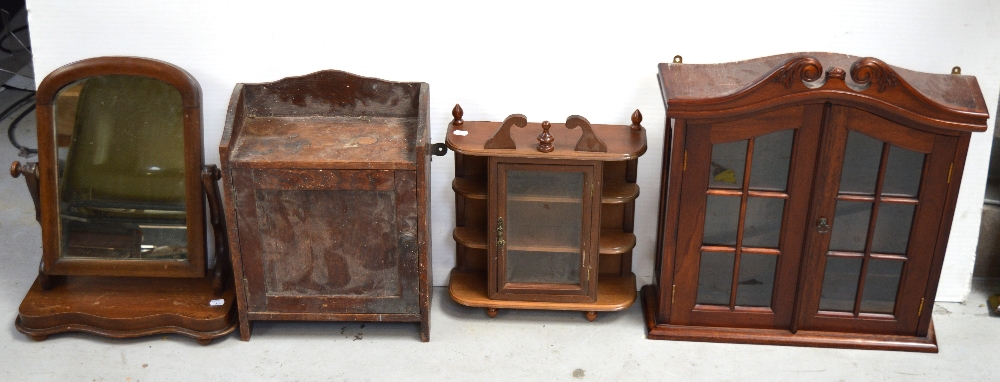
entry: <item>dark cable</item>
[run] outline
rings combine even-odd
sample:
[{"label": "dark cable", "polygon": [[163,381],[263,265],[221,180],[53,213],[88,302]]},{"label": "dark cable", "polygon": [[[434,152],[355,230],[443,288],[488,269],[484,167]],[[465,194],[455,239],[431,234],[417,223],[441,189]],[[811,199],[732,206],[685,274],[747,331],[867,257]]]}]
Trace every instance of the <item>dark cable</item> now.
[{"label": "dark cable", "polygon": [[[31,111],[35,109],[35,105],[32,103],[31,107],[22,112],[8,127],[8,136],[9,140],[14,147],[29,154],[37,154],[37,149],[26,148],[20,145],[15,138],[15,130],[19,122]],[[20,107],[30,99],[32,102],[35,95],[34,91],[14,103],[2,112],[0,112],[0,121],[5,119],[15,110]]]},{"label": "dark cable", "polygon": [[[14,49],[8,49],[3,46],[4,42],[9,36],[9,35],[5,33],[2,35],[0,35],[0,51],[11,54],[14,52]],[[22,26],[11,31],[10,34],[14,34],[27,29],[29,26]],[[29,52],[32,47],[28,46],[23,49],[16,49],[19,50],[29,50]]]}]

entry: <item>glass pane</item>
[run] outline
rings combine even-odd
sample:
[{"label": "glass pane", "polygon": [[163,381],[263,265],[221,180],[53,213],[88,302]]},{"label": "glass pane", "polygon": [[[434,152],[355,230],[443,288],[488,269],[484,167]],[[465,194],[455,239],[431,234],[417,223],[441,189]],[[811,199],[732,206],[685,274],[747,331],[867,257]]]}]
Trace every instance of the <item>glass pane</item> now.
[{"label": "glass pane", "polygon": [[562,252],[577,251],[581,248],[581,239],[583,206],[582,202],[584,173],[580,172],[559,172],[507,171],[507,219],[505,223],[507,248],[513,250],[537,249],[543,247]]},{"label": "glass pane", "polygon": [[855,131],[849,131],[847,141],[839,191],[847,193],[874,194],[875,185],[881,158],[883,143],[880,141]]},{"label": "glass pane", "polygon": [[860,308],[860,312],[873,313],[879,313],[892,314],[894,310],[896,297],[904,261],[900,261],[876,259],[869,259]]},{"label": "glass pane", "polygon": [[506,282],[578,284],[582,258],[582,241],[584,172],[548,172],[511,170],[506,172],[507,190],[505,231],[506,251]]},{"label": "glass pane", "polygon": [[779,243],[780,230],[782,222],[784,199],[774,198],[770,198],[748,197],[747,203],[742,246],[757,247],[777,248]]},{"label": "glass pane", "polygon": [[709,188],[720,188],[737,189],[742,188],[745,165],[748,139],[734,142],[715,144],[712,147],[712,162],[710,167]]},{"label": "glass pane", "polygon": [[847,258],[827,256],[819,310],[853,312],[857,289],[857,285],[862,263],[862,258]]},{"label": "glass pane", "polygon": [[882,194],[886,195],[907,196],[916,196],[918,192],[919,188],[925,155],[922,153],[912,151],[895,146],[890,147],[884,178]]},{"label": "glass pane", "polygon": [[784,191],[786,188],[794,130],[784,130],[754,138],[754,145],[750,178],[750,189],[761,190]]},{"label": "glass pane", "polygon": [[725,196],[707,195],[706,212],[703,243],[708,244],[735,246],[739,219],[739,211],[741,203],[741,198],[736,196]]},{"label": "glass pane", "polygon": [[64,87],[56,96],[54,113],[58,182],[60,245],[61,256],[78,258],[187,260],[187,248],[184,149],[184,110],[179,91],[167,83],[146,77],[119,75],[107,75],[82,80]]},{"label": "glass pane", "polygon": [[724,305],[729,305],[735,256],[733,252],[702,252],[700,261],[699,280],[697,295],[697,304]]},{"label": "glass pane", "polygon": [[743,306],[750,306],[765,307],[771,305],[772,292],[773,288],[775,267],[777,260],[777,256],[773,255],[766,255],[741,253],[740,267],[737,290],[736,305]]},{"label": "glass pane", "polygon": [[872,203],[866,202],[837,201],[836,205],[835,218],[833,219],[831,236],[829,249],[833,251],[840,251],[863,252],[866,242],[870,217],[871,213]]},{"label": "glass pane", "polygon": [[506,253],[506,281],[518,283],[580,284],[581,256],[579,252],[556,252],[534,251],[522,251],[509,249]]},{"label": "glass pane", "polygon": [[905,254],[910,234],[910,230],[912,223],[915,205],[909,204],[887,203],[884,202],[880,204],[873,236],[872,249],[873,253]]},{"label": "glass pane", "polygon": [[507,179],[507,194],[509,198],[523,196],[535,199],[542,197],[569,198],[578,200],[582,197],[584,177],[582,172],[520,171],[509,171],[506,173]]}]

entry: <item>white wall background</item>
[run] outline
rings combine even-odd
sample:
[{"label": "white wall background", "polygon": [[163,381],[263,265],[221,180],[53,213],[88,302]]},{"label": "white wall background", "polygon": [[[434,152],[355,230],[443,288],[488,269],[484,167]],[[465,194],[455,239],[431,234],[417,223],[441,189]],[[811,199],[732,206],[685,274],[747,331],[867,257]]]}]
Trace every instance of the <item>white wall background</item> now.
[{"label": "white wall background", "polygon": [[[797,51],[827,51],[877,57],[893,65],[924,72],[949,73],[952,66],[962,66],[963,73],[977,76],[992,115],[996,112],[1000,79],[1000,3],[987,1],[935,1],[931,0],[807,2],[707,1],[619,1],[597,2],[503,1],[229,1],[180,0],[164,1],[99,0],[77,1],[27,0],[37,82],[58,67],[80,59],[109,55],[141,56],[165,60],[188,70],[203,88],[206,161],[218,164],[218,145],[230,94],[236,82],[266,82],[325,69],[336,69],[394,81],[418,81],[430,83],[432,141],[442,142],[453,104],[461,103],[467,120],[501,120],[511,113],[523,113],[532,121],[559,120],[580,113],[594,123],[628,124],[631,111],[639,107],[645,116],[649,150],[639,161],[639,196],[635,228],[638,240],[632,265],[641,285],[651,282],[665,113],[656,81],[656,64],[681,53],[686,63],[717,63]],[[990,119],[991,132],[977,134],[972,142],[937,300],[962,301],[970,290],[994,120]],[[443,286],[454,263],[454,199],[450,184],[454,172],[452,155],[434,160],[432,176],[434,284]]]}]

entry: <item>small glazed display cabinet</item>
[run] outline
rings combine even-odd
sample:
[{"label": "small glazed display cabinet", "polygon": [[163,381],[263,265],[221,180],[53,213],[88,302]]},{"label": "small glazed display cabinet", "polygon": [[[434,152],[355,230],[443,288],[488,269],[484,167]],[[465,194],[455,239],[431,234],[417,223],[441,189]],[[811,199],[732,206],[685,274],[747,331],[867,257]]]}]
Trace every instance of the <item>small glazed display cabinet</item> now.
[{"label": "small glazed display cabinet", "polygon": [[422,341],[429,340],[430,277],[429,200],[428,88],[428,84],[389,82],[336,71],[325,71],[263,84],[238,84],[233,93],[220,148],[232,257],[237,289],[241,339],[249,340],[252,320],[378,321],[419,322]]},{"label": "small glazed display cabinet", "polygon": [[733,63],[697,65],[676,62],[659,65],[659,76],[667,114],[667,122],[655,282],[641,289],[649,338],[937,352],[931,315],[971,133],[985,131],[988,113],[976,79],[953,68],[952,74],[926,74],[894,67],[876,59],[826,53],[781,55]]},{"label": "small glazed display cabinet", "polygon": [[623,310],[634,303],[636,296],[635,277],[631,270],[631,255],[636,241],[633,229],[635,202],[640,190],[635,183],[638,157],[646,151],[646,138],[638,109],[632,116],[632,125],[592,125],[582,116],[570,116],[565,124],[529,123],[523,114],[510,115],[503,123],[464,121],[462,107],[455,105],[445,144],[455,152],[455,177],[452,187],[456,195],[456,267],[450,274],[449,290],[452,298],[462,305],[485,308],[490,317],[495,317],[500,309],[536,309],[582,311],[593,322],[598,312]]},{"label": "small glazed display cabinet", "polygon": [[[182,69],[164,62],[136,57],[97,57],[69,64],[50,73],[41,83],[37,91],[38,163],[13,163],[11,175],[25,176],[42,230],[42,257],[37,277],[20,306],[15,323],[17,330],[38,341],[60,332],[83,332],[107,337],[122,338],[171,333],[192,337],[205,345],[237,328],[222,212],[215,165],[204,166],[201,112],[201,90],[196,80]],[[216,260],[212,268],[207,267],[205,223],[210,223],[216,244],[211,250]],[[210,217],[206,219],[206,200]]]}]

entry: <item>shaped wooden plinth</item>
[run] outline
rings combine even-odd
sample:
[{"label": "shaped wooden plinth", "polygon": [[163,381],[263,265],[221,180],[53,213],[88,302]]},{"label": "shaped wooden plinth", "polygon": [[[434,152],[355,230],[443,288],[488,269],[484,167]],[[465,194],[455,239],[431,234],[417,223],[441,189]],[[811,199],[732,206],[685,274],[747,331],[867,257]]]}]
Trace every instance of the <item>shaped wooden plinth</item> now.
[{"label": "shaped wooden plinth", "polygon": [[[234,308],[235,294],[231,283],[219,296],[213,293],[212,278],[151,278],[67,276],[50,290],[43,290],[40,281],[36,279],[22,303],[15,323],[17,330],[38,341],[46,339],[49,335],[64,332],[83,332],[111,338],[129,338],[168,333],[178,334],[193,338],[203,345],[209,344],[212,340],[229,334],[238,326]],[[221,305],[213,306],[210,301],[222,299]]]}]

